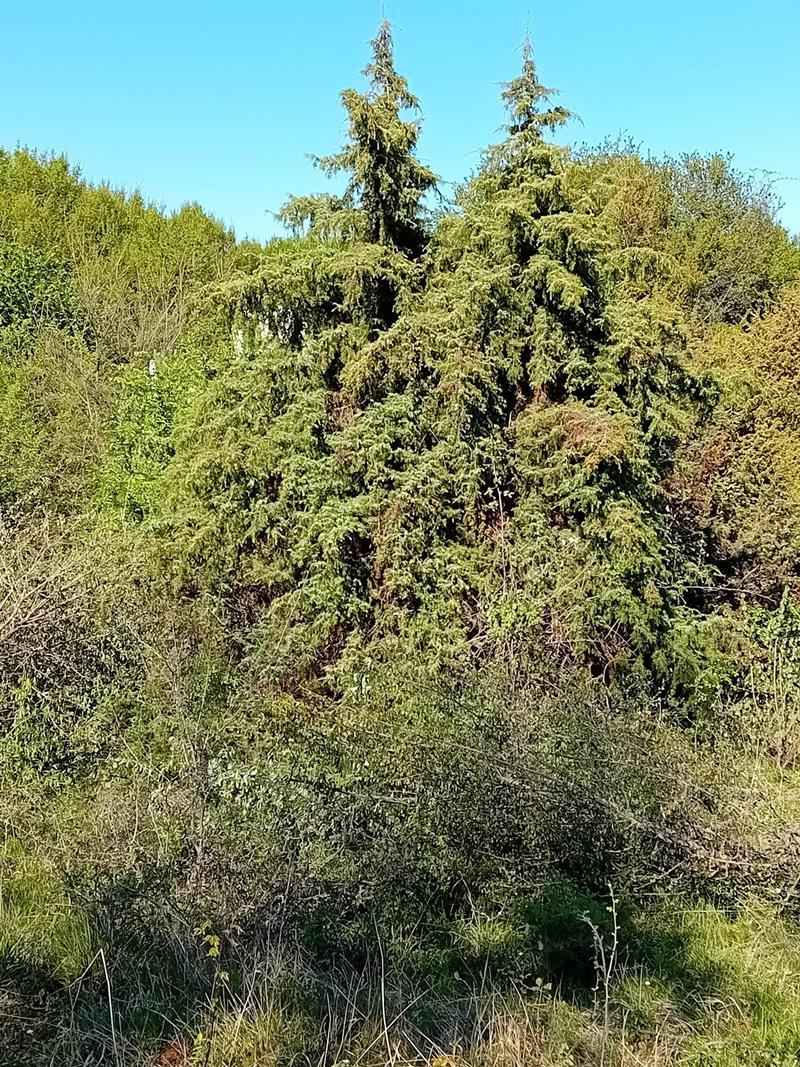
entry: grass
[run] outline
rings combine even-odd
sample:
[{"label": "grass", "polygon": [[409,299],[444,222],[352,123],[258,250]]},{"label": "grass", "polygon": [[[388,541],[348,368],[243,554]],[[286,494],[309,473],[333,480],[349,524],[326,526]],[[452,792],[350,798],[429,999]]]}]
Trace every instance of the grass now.
[{"label": "grass", "polygon": [[57,874],[38,855],[29,853],[21,842],[11,838],[5,840],[0,851],[0,957],[8,968],[22,966],[45,974],[54,981],[69,982],[86,968],[94,954],[90,926],[86,915],[70,896]]},{"label": "grass", "polygon": [[795,928],[773,908],[755,901],[732,916],[710,906],[678,909],[667,901],[631,915],[622,931],[621,960],[609,979],[610,1015],[593,1005],[590,991],[543,983],[497,982],[487,975],[464,975],[459,989],[445,991],[430,984],[415,985],[412,976],[374,959],[358,970],[344,966],[315,973],[309,960],[279,954],[253,961],[236,985],[222,969],[196,1029],[177,1034],[129,1062],[152,1064],[180,1063],[197,1067],[280,1067],[285,1064],[317,1064],[323,1067],[515,1067],[733,1067],[744,1063],[756,1067],[791,1067],[800,1057],[800,945]]},{"label": "grass", "polygon": [[[174,864],[173,845],[149,828],[138,804],[113,790],[114,803],[90,807],[68,801],[58,818],[50,805],[51,825],[17,819],[0,849],[0,1063],[4,1067],[123,1065],[127,1067],[287,1067],[294,1064],[315,1067],[647,1067],[795,1067],[800,1059],[800,931],[787,909],[754,896],[736,908],[666,894],[648,904],[619,901],[616,954],[610,954],[614,927],[607,898],[594,898],[564,883],[494,912],[487,907],[412,933],[374,925],[372,942],[354,955],[320,953],[294,940],[291,930],[268,930],[273,942],[259,949],[234,930],[208,940],[216,926],[194,919],[170,886],[140,880],[149,863]],[[781,806],[792,809],[796,794],[786,771]],[[90,875],[76,880],[82,856]]]}]

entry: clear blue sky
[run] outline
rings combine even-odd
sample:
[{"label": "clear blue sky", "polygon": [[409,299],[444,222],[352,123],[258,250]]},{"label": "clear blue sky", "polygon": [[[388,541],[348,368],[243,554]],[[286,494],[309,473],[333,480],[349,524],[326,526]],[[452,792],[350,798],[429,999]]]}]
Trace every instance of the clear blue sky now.
[{"label": "clear blue sky", "polygon": [[[229,0],[225,3],[140,0],[130,3],[0,0],[0,143],[63,152],[92,180],[106,179],[172,208],[193,199],[244,235],[262,238],[276,230],[270,215],[289,195],[326,187],[304,155],[337,149],[344,129],[337,91],[357,85],[381,11],[380,0]],[[424,126],[420,155],[446,180],[457,181],[476,165],[482,147],[493,140],[502,121],[498,83],[517,73],[520,41],[529,21],[542,80],[562,88],[561,101],[583,120],[567,128],[570,139],[595,143],[624,132],[653,152],[730,150],[741,169],[773,171],[784,207],[783,221],[800,232],[800,62],[800,0],[677,0],[659,5],[639,0],[572,0],[567,4],[529,0],[385,0],[385,12],[395,26],[397,64],[423,103]]]}]

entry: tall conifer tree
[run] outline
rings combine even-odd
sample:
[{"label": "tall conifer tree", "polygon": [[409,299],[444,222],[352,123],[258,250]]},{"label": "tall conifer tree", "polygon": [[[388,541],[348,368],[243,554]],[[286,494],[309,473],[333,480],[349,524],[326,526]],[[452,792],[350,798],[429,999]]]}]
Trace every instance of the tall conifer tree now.
[{"label": "tall conifer tree", "polygon": [[338,223],[342,229],[350,228],[364,241],[384,245],[412,257],[420,256],[426,242],[427,230],[424,221],[423,197],[436,183],[435,174],[415,157],[420,122],[404,119],[403,112],[419,111],[419,101],[410,91],[406,80],[394,68],[392,26],[384,19],[372,44],[372,59],[364,71],[370,83],[365,94],[349,88],[342,92],[342,102],[348,116],[350,141],[339,153],[325,157],[317,157],[315,162],[327,175],[345,174],[349,180],[342,198],[326,197],[294,198],[283,210],[283,218],[296,228],[308,223],[312,229],[335,231]]},{"label": "tall conifer tree", "polygon": [[[506,85],[507,138],[487,152],[481,169],[460,193],[460,209],[440,222],[424,258],[423,196],[434,178],[413,156],[418,128],[400,115],[414,101],[392,64],[390,30],[384,25],[374,43],[368,94],[345,93],[352,143],[322,165],[351,177],[343,197],[293,201],[285,213],[306,235],[272,249],[246,286],[257,316],[272,308],[273,332],[249,364],[220,383],[207,420],[201,411],[190,454],[208,456],[208,468],[192,475],[191,507],[203,536],[192,538],[193,559],[220,556],[218,572],[239,586],[266,588],[262,634],[277,668],[357,670],[370,658],[414,649],[432,663],[460,662],[513,636],[532,649],[548,643],[604,662],[655,646],[671,609],[672,549],[659,486],[687,409],[675,338],[644,302],[615,296],[601,221],[570,185],[567,152],[547,139],[569,114],[551,104],[526,45],[521,75]],[[218,443],[241,437],[235,479],[220,468]],[[246,502],[229,507],[233,490]],[[235,514],[236,529],[219,530]]]}]

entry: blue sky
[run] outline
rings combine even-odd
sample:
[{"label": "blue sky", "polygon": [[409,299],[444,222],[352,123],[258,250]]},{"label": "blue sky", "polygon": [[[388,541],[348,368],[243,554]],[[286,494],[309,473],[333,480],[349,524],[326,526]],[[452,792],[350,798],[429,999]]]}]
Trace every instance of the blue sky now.
[{"label": "blue sky", "polygon": [[[270,215],[290,195],[326,188],[304,153],[325,154],[337,148],[344,132],[338,90],[362,84],[359,73],[383,8],[379,0],[287,0],[283,2],[150,0],[122,4],[85,0],[50,2],[0,0],[0,144],[64,152],[92,180],[106,179],[171,208],[193,199],[244,235],[261,239],[276,231]],[[800,140],[797,115],[800,104],[800,0],[677,0],[652,5],[640,0],[570,0],[569,4],[508,0],[385,0],[385,12],[395,26],[397,64],[421,99],[425,118],[420,154],[447,181],[457,181],[477,164],[481,148],[496,138],[502,119],[498,84],[517,72],[524,29],[529,23],[542,80],[562,88],[561,101],[582,118],[567,130],[569,140],[594,143],[625,133],[655,154],[696,150],[732,152],[740,169],[771,172],[785,206],[781,218],[794,231],[800,231]]]}]

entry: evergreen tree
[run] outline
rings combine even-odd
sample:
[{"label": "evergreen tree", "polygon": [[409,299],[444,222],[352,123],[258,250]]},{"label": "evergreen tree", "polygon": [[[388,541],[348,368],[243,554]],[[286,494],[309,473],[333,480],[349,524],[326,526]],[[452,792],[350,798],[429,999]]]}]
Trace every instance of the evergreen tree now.
[{"label": "evergreen tree", "polygon": [[370,577],[374,548],[372,532],[384,495],[369,483],[373,475],[388,485],[393,479],[386,462],[405,467],[421,445],[411,429],[397,425],[404,419],[413,427],[414,412],[394,395],[379,371],[382,339],[423,282],[419,258],[427,240],[422,199],[436,179],[414,156],[419,126],[402,118],[402,111],[418,107],[403,78],[394,70],[390,26],[384,21],[372,46],[368,93],[344,92],[352,140],[338,155],[317,161],[327,172],[347,172],[350,180],[343,196],[294,198],[281,213],[297,237],[270,245],[253,273],[236,283],[233,301],[242,333],[240,358],[214,383],[182,430],[172,484],[189,568],[236,600],[248,589],[268,589],[259,645],[270,652],[269,671],[317,672],[339,660],[348,644],[357,644],[374,620]]},{"label": "evergreen tree", "polygon": [[346,192],[339,198],[329,196],[293,198],[282,211],[281,217],[297,231],[307,224],[312,232],[354,234],[366,242],[384,245],[412,257],[419,257],[426,243],[428,234],[424,221],[423,197],[437,182],[434,173],[417,159],[415,154],[419,133],[419,122],[403,119],[403,111],[419,111],[419,101],[409,90],[406,79],[395,71],[391,26],[385,19],[371,44],[373,56],[364,71],[371,85],[365,94],[349,89],[342,92],[342,103],[348,115],[350,142],[337,154],[316,159],[317,165],[328,175],[342,173],[348,176]]},{"label": "evergreen tree", "polygon": [[567,109],[560,107],[548,107],[543,110],[540,105],[549,103],[556,90],[543,86],[539,80],[533,56],[530,40],[526,39],[523,46],[523,64],[521,73],[505,85],[502,97],[509,115],[506,131],[512,139],[525,135],[538,141],[543,131],[556,128],[564,123],[572,116]]},{"label": "evergreen tree", "polygon": [[[444,588],[459,588],[474,606],[468,628],[484,641],[506,634],[544,634],[548,643],[604,661],[628,656],[631,648],[652,650],[681,594],[672,594],[676,550],[659,486],[693,417],[697,387],[681,364],[682,340],[674,314],[617,286],[603,224],[570,186],[567,152],[545,139],[547,133],[567,121],[568,111],[551,105],[526,44],[522,74],[505,86],[504,98],[509,114],[506,141],[487,152],[482,169],[461,193],[461,211],[438,227],[427,291],[392,332],[387,362],[390,381],[429,382],[418,404],[439,458],[447,456],[440,477],[421,482],[414,509],[421,514],[429,485],[439,498],[438,510],[431,498],[427,513],[449,517],[438,546],[427,545],[424,565],[405,558],[402,566],[418,576],[417,589],[427,587],[421,572],[440,554]],[[441,589],[433,595],[441,607],[449,601]]]},{"label": "evergreen tree", "polygon": [[408,149],[411,127],[394,125],[407,90],[393,71],[387,27],[374,42],[373,94],[348,97],[355,145],[336,158],[353,176],[349,192],[333,212],[360,221],[348,236],[321,232],[307,202],[310,235],[271,250],[247,286],[253,315],[270,316],[271,333],[205,397],[179,451],[188,464],[174,473],[190,547],[188,568],[222,582],[235,598],[243,589],[264,588],[257,644],[275,671],[358,673],[377,658],[419,654],[432,666],[487,656],[512,637],[527,650],[549,648],[602,663],[650,654],[675,608],[674,551],[659,484],[692,417],[691,390],[680,363],[680,338],[658,309],[614,286],[603,223],[570,188],[566,152],[545,138],[569,116],[551,105],[527,47],[521,75],[504,88],[509,117],[506,141],[487,152],[482,168],[461,192],[459,210],[440,223],[423,263],[413,262],[411,241],[398,248],[401,219],[416,218],[422,187],[410,152],[392,173],[411,175],[407,193],[390,199],[383,141],[366,130],[407,131],[400,140]]},{"label": "evergreen tree", "polygon": [[[300,240],[272,243],[255,271],[239,282],[233,301],[239,312],[239,325],[252,336],[267,333],[281,343],[314,352],[314,363],[325,375],[327,384],[337,388],[361,377],[363,365],[371,362],[370,346],[396,319],[401,298],[419,282],[418,260],[429,238],[422,199],[435,183],[435,175],[415,158],[420,123],[404,119],[402,112],[419,108],[404,79],[394,68],[390,25],[384,20],[372,45],[372,61],[364,70],[371,83],[366,94],[347,89],[341,96],[349,117],[350,142],[337,154],[315,160],[327,174],[345,173],[349,180],[343,196],[327,194],[292,198],[278,215]],[[350,374],[348,364],[360,368]]]}]

